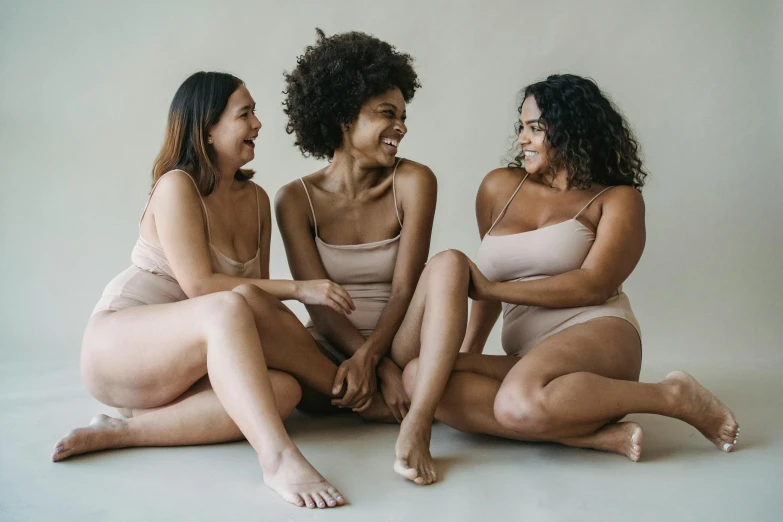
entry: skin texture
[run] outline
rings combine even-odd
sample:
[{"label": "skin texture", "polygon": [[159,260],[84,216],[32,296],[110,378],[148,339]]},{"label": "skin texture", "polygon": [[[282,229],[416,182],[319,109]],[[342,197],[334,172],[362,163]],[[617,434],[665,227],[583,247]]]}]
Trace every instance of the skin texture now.
[{"label": "skin texture", "polygon": [[[428,168],[409,160],[402,161],[396,175],[397,203],[403,224],[401,230],[395,214],[391,175],[396,161],[397,147],[384,144],[386,138],[398,142],[405,137],[405,100],[399,89],[395,88],[365,101],[356,120],[344,126],[342,140],[329,166],[304,178],[308,186],[318,220],[318,233],[321,240],[333,245],[356,245],[392,238],[400,233],[400,244],[393,277],[391,295],[372,334],[365,338],[345,316],[324,308],[308,307],[315,326],[328,341],[349,358],[334,372],[335,364],[324,365],[323,372],[335,374],[333,393],[345,389],[343,397],[331,400],[333,406],[351,409],[370,419],[401,422],[396,448],[395,472],[419,484],[429,484],[437,479],[429,447],[432,419],[463,337],[465,320],[449,312],[457,296],[467,292],[468,271],[465,264],[462,276],[463,288],[457,290],[444,269],[457,264],[456,253],[441,253],[426,263],[436,202],[436,179]],[[292,273],[296,279],[324,278],[326,274],[315,244],[315,226],[305,191],[298,180],[282,188],[276,197],[276,213]],[[415,357],[421,362],[418,392],[408,397],[403,387],[401,370]],[[328,412],[328,397],[311,394],[306,387],[304,406]],[[452,333],[446,336],[436,336],[436,332],[445,329]]]},{"label": "skin texture", "polygon": [[[635,329],[627,321],[612,317],[597,318],[552,335],[520,357],[481,355],[489,334],[501,310],[501,302],[550,308],[591,306],[605,302],[634,269],[642,253],[645,241],[644,206],[640,193],[630,187],[618,186],[603,194],[579,216],[579,221],[597,235],[582,268],[546,278],[514,282],[489,282],[473,262],[462,255],[462,264],[454,267],[453,279],[469,271],[469,288],[463,297],[472,297],[473,303],[466,334],[436,417],[457,430],[529,441],[552,441],[571,446],[614,452],[637,462],[641,456],[643,434],[639,424],[617,422],[629,413],[653,413],[677,418],[691,424],[720,449],[729,453],[735,446],[740,429],[732,412],[691,376],[683,372],[671,372],[662,383],[638,383],[641,360],[641,342]],[[565,171],[550,168],[556,151],[550,150],[534,97],[527,98],[521,107],[519,144],[523,150],[535,153],[524,160],[528,178],[491,234],[495,236],[522,233],[561,223],[574,217],[604,186],[596,184],[587,189],[571,188]],[[475,202],[479,233],[483,238],[526,173],[520,168],[504,168],[490,172],[482,183]],[[406,391],[417,393],[419,361],[407,365],[404,376]],[[464,318],[465,308],[452,311]]]},{"label": "skin texture", "polygon": [[121,410],[127,420],[98,416],[87,427],[77,428],[57,442],[52,458],[56,462],[85,452],[122,447],[209,444],[246,438],[257,452],[265,484],[289,502],[299,506],[330,507],[345,504],[344,497],[311,466],[288,437],[282,423],[302,397],[298,378],[312,377],[313,384],[327,390],[331,382],[309,372],[308,368],[278,356],[285,351],[321,355],[311,337],[279,299],[297,299],[309,305],[341,307],[351,305],[346,291],[328,281],[268,281],[271,222],[269,199],[264,191],[251,182],[234,180],[234,172],[254,157],[253,146],[246,140],[255,138],[262,125],[254,114],[254,102],[244,85],[232,94],[218,123],[210,129],[208,141],[221,177],[216,190],[203,199],[208,211],[212,244],[224,255],[239,262],[253,259],[259,247],[262,279],[242,279],[212,272],[205,220],[198,194],[187,174],[177,171],[162,176],[140,226],[141,237],[163,249],[188,300],[169,304],[140,306],[95,314],[88,323],[82,346],[82,376],[88,390],[99,400]]}]

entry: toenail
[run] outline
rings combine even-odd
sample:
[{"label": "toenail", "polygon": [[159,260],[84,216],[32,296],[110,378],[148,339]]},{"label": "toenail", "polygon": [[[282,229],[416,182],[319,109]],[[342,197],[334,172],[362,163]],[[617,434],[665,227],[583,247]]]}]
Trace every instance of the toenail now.
[{"label": "toenail", "polygon": [[63,446],[59,446],[55,448],[55,451],[59,453],[60,452],[65,448]]},{"label": "toenail", "polygon": [[727,451],[731,448],[731,444],[729,443],[725,443],[723,446],[723,451],[729,452]]},{"label": "toenail", "polygon": [[733,444],[737,444],[737,440],[735,439],[733,442]]}]

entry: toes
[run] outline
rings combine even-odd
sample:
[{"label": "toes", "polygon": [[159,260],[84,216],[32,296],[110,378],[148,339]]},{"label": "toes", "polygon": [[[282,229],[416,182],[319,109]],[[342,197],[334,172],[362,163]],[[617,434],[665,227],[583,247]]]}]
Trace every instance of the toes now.
[{"label": "toes", "polygon": [[405,478],[416,482],[420,479],[417,470],[409,466],[407,459],[402,459],[400,458],[395,460],[394,467],[395,472],[401,475]]},{"label": "toes", "polygon": [[337,489],[333,487],[329,487],[327,491],[337,502],[340,506],[341,505],[345,504],[346,500],[345,499],[342,495]]},{"label": "toes", "polygon": [[313,509],[316,507],[316,503],[311,494],[309,493],[300,493],[300,495],[304,500],[306,507]]},{"label": "toes", "polygon": [[299,507],[304,507],[305,503],[301,496],[298,494],[294,493],[292,494],[283,496],[284,500],[285,500],[290,503]]},{"label": "toes", "polygon": [[337,502],[328,492],[324,491],[319,492],[319,493],[324,502],[330,507],[333,507],[337,505]]}]

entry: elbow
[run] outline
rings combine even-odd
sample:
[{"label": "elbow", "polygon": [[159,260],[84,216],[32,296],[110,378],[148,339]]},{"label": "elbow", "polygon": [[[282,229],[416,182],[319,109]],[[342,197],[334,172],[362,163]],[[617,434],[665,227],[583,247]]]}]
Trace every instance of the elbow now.
[{"label": "elbow", "polygon": [[582,306],[598,306],[603,304],[612,297],[614,292],[604,286],[596,286],[596,287],[588,289],[583,296],[583,302]]},{"label": "elbow", "polygon": [[211,287],[209,278],[200,278],[193,280],[180,282],[181,287],[188,298],[193,298],[202,296],[211,293]]}]

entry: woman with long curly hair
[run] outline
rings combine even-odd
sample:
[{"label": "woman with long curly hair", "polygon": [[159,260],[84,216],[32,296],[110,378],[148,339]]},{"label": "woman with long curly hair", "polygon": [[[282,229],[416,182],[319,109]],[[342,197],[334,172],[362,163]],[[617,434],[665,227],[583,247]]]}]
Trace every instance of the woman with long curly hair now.
[{"label": "woman with long curly hair", "polygon": [[[334,378],[333,394],[344,393],[335,400],[322,393],[311,393],[306,382],[301,407],[310,411],[333,412],[346,407],[371,420],[401,423],[393,470],[418,484],[430,484],[436,478],[429,446],[433,416],[448,379],[464,332],[458,324],[465,321],[451,312],[468,287],[455,288],[449,275],[456,259],[449,254],[436,256],[426,265],[435,210],[437,186],[435,177],[427,166],[397,156],[398,148],[407,133],[406,108],[420,85],[409,55],[396,51],[390,44],[358,31],[326,37],[320,30],[317,44],[308,47],[287,79],[285,109],[289,119],[288,127],[303,155],[329,159],[328,165],[283,187],[277,194],[276,213],[292,273],[296,279],[328,278],[345,287],[352,297],[351,313],[337,313],[322,307],[307,306],[312,320],[307,327],[332,361],[320,365],[318,370]],[[402,369],[417,356],[420,362],[416,396],[407,397],[402,382]]]},{"label": "woman with long curly hair", "polygon": [[[732,412],[691,376],[681,371],[672,372],[660,383],[638,383],[642,356],[641,331],[622,286],[640,259],[645,243],[644,203],[640,192],[645,180],[638,144],[622,116],[592,80],[565,73],[528,86],[523,92],[518,127],[519,154],[509,166],[491,171],[481,183],[475,204],[481,240],[477,265],[460,254],[466,269],[452,273],[456,286],[468,287],[473,302],[465,337],[436,418],[459,430],[527,441],[552,441],[571,446],[615,452],[638,462],[642,448],[642,428],[634,422],[617,422],[631,413],[653,413],[676,418],[691,424],[720,449],[729,453],[737,442],[739,427]],[[503,313],[502,346],[507,355],[482,355],[483,347],[502,309]],[[405,369],[404,380],[408,393],[417,393],[419,364],[416,360]],[[464,316],[464,310],[454,310],[455,315]]]}]

